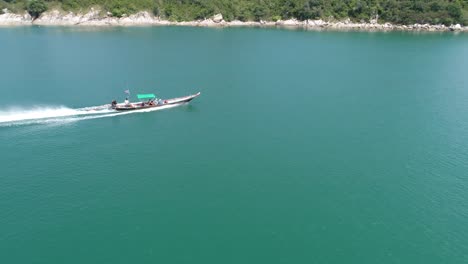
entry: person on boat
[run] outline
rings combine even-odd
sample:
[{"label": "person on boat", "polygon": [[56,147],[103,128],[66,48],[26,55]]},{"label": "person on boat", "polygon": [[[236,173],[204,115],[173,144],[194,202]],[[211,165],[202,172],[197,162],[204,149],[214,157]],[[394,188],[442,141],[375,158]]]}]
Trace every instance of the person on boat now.
[{"label": "person on boat", "polygon": [[117,101],[115,100],[114,99],[111,103],[112,108],[115,108],[117,104]]},{"label": "person on boat", "polygon": [[127,97],[124,102],[126,106],[127,105],[129,104],[129,101]]}]

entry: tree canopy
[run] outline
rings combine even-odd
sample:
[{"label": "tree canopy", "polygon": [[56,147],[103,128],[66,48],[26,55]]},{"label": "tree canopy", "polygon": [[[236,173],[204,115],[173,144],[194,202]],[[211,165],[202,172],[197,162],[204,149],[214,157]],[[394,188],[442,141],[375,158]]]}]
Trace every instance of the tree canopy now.
[{"label": "tree canopy", "polygon": [[47,10],[47,7],[44,1],[42,0],[31,0],[27,5],[27,10],[30,15],[34,18],[36,18],[40,16],[41,14]]}]

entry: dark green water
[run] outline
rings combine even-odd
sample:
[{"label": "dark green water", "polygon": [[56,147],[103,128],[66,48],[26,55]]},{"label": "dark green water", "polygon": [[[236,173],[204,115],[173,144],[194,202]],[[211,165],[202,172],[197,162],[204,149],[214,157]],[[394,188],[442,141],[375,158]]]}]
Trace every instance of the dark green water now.
[{"label": "dark green water", "polygon": [[[0,67],[0,208],[0,258],[2,263],[359,263],[467,263],[468,256],[468,35],[442,34],[310,32],[267,29],[138,28],[90,29],[19,27],[0,29],[1,62]],[[106,104],[115,98],[122,100],[127,87],[134,93],[153,92],[164,98],[181,96],[201,91],[202,95],[190,104],[160,111],[119,115],[103,111],[93,115],[84,114],[81,108]]]}]

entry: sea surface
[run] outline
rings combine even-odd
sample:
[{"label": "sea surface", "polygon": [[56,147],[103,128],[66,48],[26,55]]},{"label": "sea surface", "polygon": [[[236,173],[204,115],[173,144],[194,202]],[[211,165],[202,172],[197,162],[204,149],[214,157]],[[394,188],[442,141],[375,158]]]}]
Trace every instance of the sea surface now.
[{"label": "sea surface", "polygon": [[[326,32],[249,28],[218,29],[183,27],[121,28],[13,27],[0,30],[0,263],[203,263],[286,263],[468,263],[468,34],[438,33],[401,33]],[[192,103],[156,111],[117,113],[105,108],[113,99],[123,101],[128,88],[133,101],[137,93],[154,93],[160,98],[172,98],[202,92]]]}]

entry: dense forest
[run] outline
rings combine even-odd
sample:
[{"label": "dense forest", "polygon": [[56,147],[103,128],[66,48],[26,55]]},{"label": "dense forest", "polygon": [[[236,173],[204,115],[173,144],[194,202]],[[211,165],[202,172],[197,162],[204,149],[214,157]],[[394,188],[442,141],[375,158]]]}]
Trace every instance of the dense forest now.
[{"label": "dense forest", "polygon": [[274,20],[296,18],[300,20],[320,18],[338,20],[346,18],[356,21],[368,21],[372,18],[379,16],[379,22],[389,22],[397,24],[412,24],[416,23],[443,24],[448,25],[458,23],[468,26],[468,0],[50,0],[0,0],[0,9],[7,8],[13,12],[19,12],[26,10],[33,16],[38,16],[47,9],[61,9],[65,11],[86,11],[92,7],[98,6],[105,12],[109,12],[114,16],[119,17],[137,12],[141,10],[147,10],[162,18],[175,21],[185,21],[202,19],[210,17],[214,14],[221,13],[226,21],[237,20],[245,21]]}]

